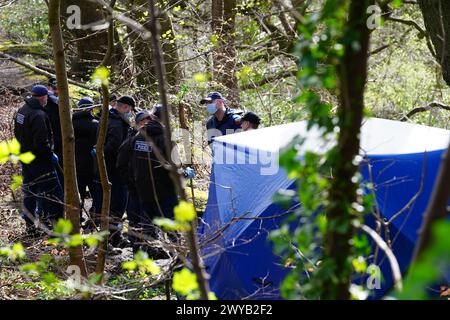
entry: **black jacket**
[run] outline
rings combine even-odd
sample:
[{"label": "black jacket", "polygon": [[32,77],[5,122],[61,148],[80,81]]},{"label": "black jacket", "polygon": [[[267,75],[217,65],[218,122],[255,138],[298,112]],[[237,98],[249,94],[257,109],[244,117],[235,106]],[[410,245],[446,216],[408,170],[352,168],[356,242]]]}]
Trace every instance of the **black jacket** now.
[{"label": "black jacket", "polygon": [[36,157],[32,164],[41,165],[51,165],[51,161],[53,149],[53,138],[51,126],[49,119],[43,107],[40,105],[38,100],[30,97],[21,108],[20,108],[15,116],[14,135],[21,145],[21,153],[32,152]]},{"label": "black jacket", "polygon": [[58,102],[58,98],[52,94],[50,92],[48,96],[48,101],[46,107],[44,108],[49,118],[53,134],[54,151],[59,158],[59,162],[62,164],[62,156],[63,152],[62,145],[62,137],[60,120]]},{"label": "black jacket", "polygon": [[127,140],[120,148],[117,164],[117,168],[121,176],[129,185],[133,185],[137,192],[141,202],[156,202],[155,194],[159,201],[176,193],[175,189],[169,174],[169,171],[163,167],[161,163],[155,155],[151,142],[147,142],[145,137],[144,132],[150,137],[154,144],[160,151],[163,156],[165,156],[165,151],[163,129],[162,125],[157,121],[151,121],[136,135]]},{"label": "black jacket", "polygon": [[109,176],[116,172],[116,165],[118,152],[119,148],[124,141],[127,137],[128,130],[130,126],[128,122],[123,118],[117,110],[111,109],[109,112],[109,116],[107,133],[104,148],[104,152],[107,171]]},{"label": "black jacket", "polygon": [[80,111],[73,114],[72,120],[73,124],[75,139],[75,153],[77,176],[86,176],[90,177],[94,175],[94,163],[97,159],[92,156],[91,152],[97,141],[97,133],[99,122],[92,116],[90,112],[84,111]]}]

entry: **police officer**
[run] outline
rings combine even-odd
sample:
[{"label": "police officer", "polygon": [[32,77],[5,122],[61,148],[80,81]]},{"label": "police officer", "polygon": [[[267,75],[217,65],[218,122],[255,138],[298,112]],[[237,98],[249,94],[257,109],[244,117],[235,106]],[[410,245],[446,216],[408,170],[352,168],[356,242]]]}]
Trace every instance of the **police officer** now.
[{"label": "police officer", "polygon": [[[151,115],[149,111],[144,109],[136,114],[134,127],[130,127],[128,137],[124,142],[119,149],[117,164],[117,168],[121,177],[126,184],[128,189],[128,197],[126,210],[129,223],[129,230],[137,232],[140,227],[141,212],[138,195],[132,175],[132,171],[133,169],[125,150],[127,146],[140,130],[142,128],[151,120]],[[132,245],[134,253],[139,249],[139,239],[132,235],[128,235],[128,239]]]},{"label": "police officer", "polygon": [[59,92],[57,86],[57,82],[55,78],[50,78],[48,82],[48,101],[45,110],[47,112],[51,125],[53,134],[54,144],[54,153],[58,156],[59,160],[59,165],[62,167],[63,162],[62,157],[63,152],[62,147],[62,136],[60,120],[59,111]]},{"label": "police officer", "polygon": [[[117,159],[119,148],[126,139],[130,125],[129,120],[132,114],[131,111],[135,109],[135,100],[129,96],[122,96],[117,100],[116,105],[111,107],[109,111],[109,116],[107,133],[104,148],[104,153],[108,177],[111,183],[111,195],[110,216],[112,220],[110,225],[115,229],[121,229],[123,216],[126,208],[127,196],[127,188],[116,167]],[[127,245],[127,241],[122,237],[120,231],[116,230],[112,230],[110,239],[111,243],[114,247],[119,247]]]},{"label": "police officer", "polygon": [[226,106],[222,94],[218,92],[210,92],[207,97],[201,100],[201,104],[207,104],[207,112],[213,116],[208,120],[206,125],[208,132],[208,144],[212,143],[212,138],[219,136],[228,134],[233,133],[237,130],[241,128],[241,118],[236,112],[236,111]]},{"label": "police officer", "polygon": [[[55,221],[59,218],[63,217],[63,192],[55,171],[55,166],[58,162],[58,157],[53,151],[53,138],[51,126],[48,116],[44,110],[48,100],[48,90],[45,86],[37,85],[32,88],[32,97],[27,99],[24,105],[18,111],[15,117],[14,135],[21,145],[21,153],[31,151],[36,157],[30,164],[22,164],[24,203],[24,212],[22,215],[26,223],[28,233],[33,236],[39,235],[35,226],[36,216],[49,227]],[[29,215],[34,216],[32,220]],[[39,201],[41,208],[38,208]]]},{"label": "police officer", "polygon": [[78,102],[77,106],[86,110],[79,111],[74,113],[72,119],[75,138],[75,156],[76,162],[77,180],[81,201],[82,201],[81,206],[82,208],[87,194],[86,188],[88,188],[93,200],[93,205],[90,212],[93,221],[95,217],[97,221],[101,211],[102,201],[102,196],[101,187],[95,173],[95,158],[92,156],[91,151],[95,146],[97,141],[97,134],[99,123],[99,121],[95,119],[92,113],[92,109],[94,102],[90,97],[84,97]]},{"label": "police officer", "polygon": [[241,126],[243,130],[244,131],[248,131],[256,129],[258,129],[259,126],[261,121],[260,117],[255,113],[253,112],[248,112],[242,117],[241,122]]},{"label": "police officer", "polygon": [[[137,135],[122,146],[119,157],[118,169],[124,172],[129,173],[136,189],[141,209],[141,226],[146,234],[156,238],[158,237],[157,231],[152,222],[155,217],[162,217],[173,218],[173,209],[178,204],[178,200],[175,188],[169,175],[169,172],[163,165],[155,154],[155,148],[157,148],[163,158],[165,156],[164,133],[163,126],[159,121],[151,120],[140,131]],[[154,248],[148,248],[147,250],[150,256],[155,259],[165,256],[162,251]],[[129,163],[130,167],[125,165]]]}]

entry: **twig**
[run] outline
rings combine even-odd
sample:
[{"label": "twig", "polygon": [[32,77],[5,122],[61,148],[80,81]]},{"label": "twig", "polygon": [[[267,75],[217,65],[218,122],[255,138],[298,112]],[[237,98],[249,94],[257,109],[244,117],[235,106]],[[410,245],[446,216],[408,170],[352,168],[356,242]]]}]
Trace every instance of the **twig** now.
[{"label": "twig", "polygon": [[402,278],[400,268],[397,260],[393,252],[389,247],[385,241],[380,237],[376,231],[365,225],[361,224],[356,220],[354,223],[355,228],[360,229],[365,232],[376,242],[378,247],[385,252],[386,256],[387,256],[390,263],[391,268],[394,280],[395,287],[399,290],[402,290]]}]

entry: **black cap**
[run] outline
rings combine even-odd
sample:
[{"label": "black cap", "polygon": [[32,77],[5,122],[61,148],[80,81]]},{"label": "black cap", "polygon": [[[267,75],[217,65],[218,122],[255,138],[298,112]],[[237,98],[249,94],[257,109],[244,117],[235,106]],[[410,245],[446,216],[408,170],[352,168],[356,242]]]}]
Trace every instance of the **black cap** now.
[{"label": "black cap", "polygon": [[122,96],[116,101],[131,106],[134,111],[136,111],[136,107],[135,109],[136,104],[134,99],[130,96]]},{"label": "black cap", "polygon": [[216,91],[214,92],[209,93],[207,97],[202,99],[200,102],[202,104],[208,103],[214,101],[212,100],[220,99],[224,100],[224,99],[221,93]]},{"label": "black cap", "polygon": [[79,108],[83,108],[92,107],[94,104],[94,102],[92,98],[88,97],[83,97],[77,104],[77,105]]},{"label": "black cap", "polygon": [[48,85],[54,88],[57,88],[57,82],[56,78],[52,78],[54,77],[50,78],[49,77],[48,84]]},{"label": "black cap", "polygon": [[254,125],[256,127],[258,127],[261,121],[261,119],[256,113],[252,112],[248,112],[241,118],[241,122],[247,121]]}]

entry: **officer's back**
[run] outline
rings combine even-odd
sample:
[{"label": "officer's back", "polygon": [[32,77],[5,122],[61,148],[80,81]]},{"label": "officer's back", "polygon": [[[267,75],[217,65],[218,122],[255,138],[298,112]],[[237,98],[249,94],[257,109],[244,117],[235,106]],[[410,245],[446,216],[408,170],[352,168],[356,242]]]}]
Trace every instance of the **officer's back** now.
[{"label": "officer's back", "polygon": [[[163,165],[158,157],[156,156],[154,148],[157,147],[162,157],[165,158],[164,132],[163,127],[160,122],[153,120],[146,125],[136,137],[131,140],[130,148],[131,154],[131,162],[133,169],[133,177],[139,197],[144,202],[156,202],[155,193],[158,199],[163,199],[168,196],[171,196],[174,192],[174,186],[170,177],[169,172]],[[153,143],[147,141],[149,137]]]},{"label": "officer's back", "polygon": [[15,136],[21,145],[21,153],[31,151],[36,157],[32,164],[37,167],[38,165],[48,167],[47,169],[52,168],[52,157],[53,139],[50,121],[43,107],[47,101],[47,95],[38,96],[39,94],[43,94],[46,88],[41,86],[34,87],[33,97],[26,99],[24,105],[17,111],[14,132]]}]

